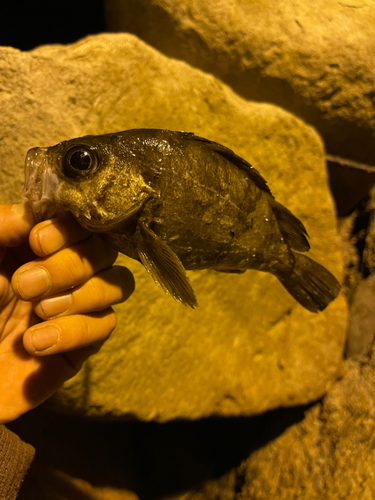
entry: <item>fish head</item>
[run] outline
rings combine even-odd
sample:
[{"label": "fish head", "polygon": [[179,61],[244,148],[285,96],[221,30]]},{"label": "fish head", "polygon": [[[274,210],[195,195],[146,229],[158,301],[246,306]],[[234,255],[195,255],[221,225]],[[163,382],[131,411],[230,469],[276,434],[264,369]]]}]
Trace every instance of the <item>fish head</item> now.
[{"label": "fish head", "polygon": [[71,212],[82,226],[94,232],[105,232],[117,227],[136,213],[153,191],[144,180],[132,156],[121,145],[111,133],[105,136],[88,136],[59,143],[55,146],[33,148],[28,151],[25,162],[25,186],[22,194],[30,201],[36,223],[66,212]]}]

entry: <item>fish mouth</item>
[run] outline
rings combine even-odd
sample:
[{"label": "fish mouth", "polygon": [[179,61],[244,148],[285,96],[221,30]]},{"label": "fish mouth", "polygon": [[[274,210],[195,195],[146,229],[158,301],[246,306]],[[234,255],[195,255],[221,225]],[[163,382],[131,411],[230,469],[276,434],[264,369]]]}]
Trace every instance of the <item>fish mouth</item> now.
[{"label": "fish mouth", "polygon": [[25,185],[22,193],[29,201],[36,223],[54,217],[64,211],[54,201],[54,195],[58,186],[59,182],[57,175],[53,173],[48,161],[48,148],[44,148],[36,147],[28,151],[25,161]]}]

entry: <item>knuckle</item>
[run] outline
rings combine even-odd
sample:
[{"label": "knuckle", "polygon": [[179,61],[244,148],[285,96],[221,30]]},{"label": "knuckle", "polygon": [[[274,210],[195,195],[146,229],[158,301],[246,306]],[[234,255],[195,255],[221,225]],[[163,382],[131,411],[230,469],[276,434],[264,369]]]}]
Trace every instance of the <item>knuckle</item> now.
[{"label": "knuckle", "polygon": [[115,303],[122,302],[126,300],[131,296],[135,289],[135,280],[133,275],[131,271],[127,268],[120,265],[116,265],[111,268],[111,277],[113,281],[116,285],[116,301],[112,302]]},{"label": "knuckle", "polygon": [[77,258],[78,256],[77,263],[77,269],[79,269],[80,276],[87,279],[87,278],[91,277],[93,273],[93,269],[90,262],[86,256],[86,255],[79,253],[77,253]]},{"label": "knuckle", "polygon": [[78,316],[79,320],[78,321],[79,325],[78,325],[80,332],[79,337],[80,335],[81,342],[84,347],[84,345],[88,345],[91,343],[92,339],[92,334],[88,319],[85,315],[80,315]]},{"label": "knuckle", "polygon": [[81,280],[84,275],[84,267],[81,258],[77,258],[77,254],[68,250],[64,255],[64,269],[63,267],[64,276],[66,276],[74,283]]},{"label": "knuckle", "polygon": [[113,264],[117,258],[118,252],[105,242],[103,239],[96,235],[92,234],[89,238],[72,248],[74,256],[75,265],[85,278],[89,278],[95,274],[100,270],[104,269]]},{"label": "knuckle", "polygon": [[90,287],[90,299],[94,308],[102,306],[101,309],[103,309],[107,306],[109,298],[109,285],[103,282],[100,278],[95,278],[91,280]]},{"label": "knuckle", "polygon": [[110,244],[101,237],[96,234],[92,236],[92,247],[94,247],[97,255],[101,261],[106,263],[106,267],[107,267],[113,264],[117,258],[119,252]]},{"label": "knuckle", "polygon": [[96,313],[85,315],[78,315],[78,323],[80,343],[82,346],[92,345],[99,341],[102,342],[108,339],[115,328],[117,321],[116,314],[112,308],[109,308],[100,313]]}]

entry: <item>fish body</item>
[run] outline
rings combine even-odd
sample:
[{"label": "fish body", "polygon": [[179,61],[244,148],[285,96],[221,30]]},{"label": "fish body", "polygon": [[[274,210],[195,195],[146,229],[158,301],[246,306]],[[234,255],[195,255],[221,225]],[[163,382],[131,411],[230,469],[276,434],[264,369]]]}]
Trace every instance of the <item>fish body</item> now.
[{"label": "fish body", "polygon": [[48,148],[34,148],[27,153],[25,167],[26,180],[24,194],[30,201],[36,220],[43,220],[69,210],[86,229],[101,233],[121,252],[137,260],[141,261],[156,283],[177,300],[192,307],[196,305],[195,296],[185,270],[213,269],[222,272],[240,273],[250,269],[273,273],[303,306],[314,312],[324,309],[339,292],[340,287],[336,279],[326,269],[300,253],[310,248],[304,226],[291,212],[276,201],[263,177],[248,163],[226,147],[188,132],[177,132],[165,130],[137,129],[117,133],[73,139]]}]

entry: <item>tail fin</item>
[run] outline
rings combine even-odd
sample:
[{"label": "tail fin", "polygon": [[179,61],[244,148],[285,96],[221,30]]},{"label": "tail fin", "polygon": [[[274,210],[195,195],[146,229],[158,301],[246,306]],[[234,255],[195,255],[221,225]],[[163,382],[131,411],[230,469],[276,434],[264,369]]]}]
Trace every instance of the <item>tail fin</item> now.
[{"label": "tail fin", "polygon": [[293,269],[290,273],[280,273],[277,277],[290,294],[304,307],[312,312],[316,312],[324,310],[329,303],[337,296],[340,290],[340,285],[336,278],[326,269],[322,266],[304,255],[294,252],[295,262]]}]

